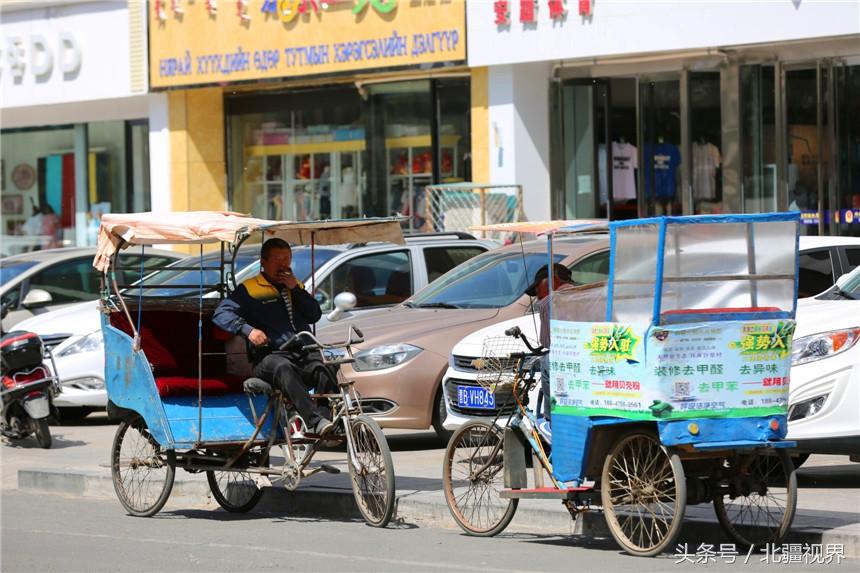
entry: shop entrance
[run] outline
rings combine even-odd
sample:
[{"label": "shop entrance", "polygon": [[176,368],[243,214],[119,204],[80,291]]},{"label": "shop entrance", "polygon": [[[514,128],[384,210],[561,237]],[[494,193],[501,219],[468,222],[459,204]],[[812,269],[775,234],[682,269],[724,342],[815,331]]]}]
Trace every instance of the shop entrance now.
[{"label": "shop entrance", "polygon": [[561,193],[556,193],[554,210],[565,218],[635,218],[638,213],[637,190],[639,183],[636,176],[639,162],[636,119],[637,80],[632,78],[614,78],[564,81],[554,93],[553,108],[561,121],[553,121],[553,140],[562,143],[555,146],[554,180]]},{"label": "shop entrance", "polygon": [[860,235],[860,227],[857,216],[860,212],[860,100],[860,67],[829,61],[819,61],[814,63],[787,67],[784,73],[786,110],[787,181],[789,209],[799,209],[804,216],[806,234]]}]

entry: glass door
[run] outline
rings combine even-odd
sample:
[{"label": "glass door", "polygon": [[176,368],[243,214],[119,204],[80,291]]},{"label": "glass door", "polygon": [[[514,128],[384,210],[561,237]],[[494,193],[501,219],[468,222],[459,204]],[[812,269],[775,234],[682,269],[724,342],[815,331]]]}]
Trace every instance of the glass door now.
[{"label": "glass door", "polygon": [[860,62],[854,65],[842,64],[833,67],[834,117],[835,136],[838,152],[834,153],[835,169],[833,177],[836,188],[835,198],[839,213],[837,234],[849,236],[860,236]]},{"label": "glass door", "polygon": [[593,80],[562,83],[560,96],[562,123],[562,164],[563,190],[561,200],[562,217],[567,219],[605,217],[611,217],[611,196],[606,176],[607,162],[606,144],[608,125],[608,116],[606,112],[608,88],[605,83]]},{"label": "glass door", "polygon": [[640,212],[649,215],[678,215],[682,213],[681,182],[681,165],[682,159],[680,79],[676,76],[645,78],[639,80],[641,171],[640,175],[641,187],[644,191],[638,195]]},{"label": "glass door", "polygon": [[831,129],[829,107],[827,103],[830,98],[830,68],[826,64],[818,63],[804,66],[794,66],[785,70],[785,93],[787,173],[787,183],[789,199],[789,208],[797,207],[803,216],[805,234],[829,234],[835,215],[831,210],[831,197],[829,191],[829,168],[831,146],[829,134]]}]

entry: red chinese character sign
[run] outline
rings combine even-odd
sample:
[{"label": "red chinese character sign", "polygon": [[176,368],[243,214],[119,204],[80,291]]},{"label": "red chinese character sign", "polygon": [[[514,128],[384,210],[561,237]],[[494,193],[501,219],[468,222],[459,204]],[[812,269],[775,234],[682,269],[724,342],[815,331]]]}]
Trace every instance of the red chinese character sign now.
[{"label": "red chinese character sign", "polygon": [[592,11],[592,4],[591,0],[579,0],[578,4],[579,8],[579,16],[590,16]]},{"label": "red chinese character sign", "polygon": [[566,16],[567,10],[564,0],[548,0],[549,15],[552,20],[558,20],[562,19]]},{"label": "red chinese character sign", "polygon": [[529,24],[536,22],[536,11],[535,0],[520,0],[519,7],[520,12],[519,17],[520,22]]},{"label": "red chinese character sign", "polygon": [[494,23],[499,26],[506,26],[510,24],[510,9],[508,0],[494,0]]}]

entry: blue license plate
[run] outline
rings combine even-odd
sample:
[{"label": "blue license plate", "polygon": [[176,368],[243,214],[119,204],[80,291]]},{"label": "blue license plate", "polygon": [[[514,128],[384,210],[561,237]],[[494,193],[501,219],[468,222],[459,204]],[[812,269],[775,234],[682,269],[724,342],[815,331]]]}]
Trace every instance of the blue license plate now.
[{"label": "blue license plate", "polygon": [[481,387],[457,386],[457,398],[458,406],[462,408],[483,409],[495,409],[495,397],[491,392]]}]

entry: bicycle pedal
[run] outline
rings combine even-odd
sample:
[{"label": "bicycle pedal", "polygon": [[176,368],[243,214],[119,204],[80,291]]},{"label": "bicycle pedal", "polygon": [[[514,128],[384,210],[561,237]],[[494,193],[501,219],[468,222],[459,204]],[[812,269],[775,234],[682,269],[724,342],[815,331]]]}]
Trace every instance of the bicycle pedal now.
[{"label": "bicycle pedal", "polygon": [[320,469],[325,472],[328,473],[333,474],[337,474],[341,473],[341,470],[333,466],[326,464],[321,464]]}]

